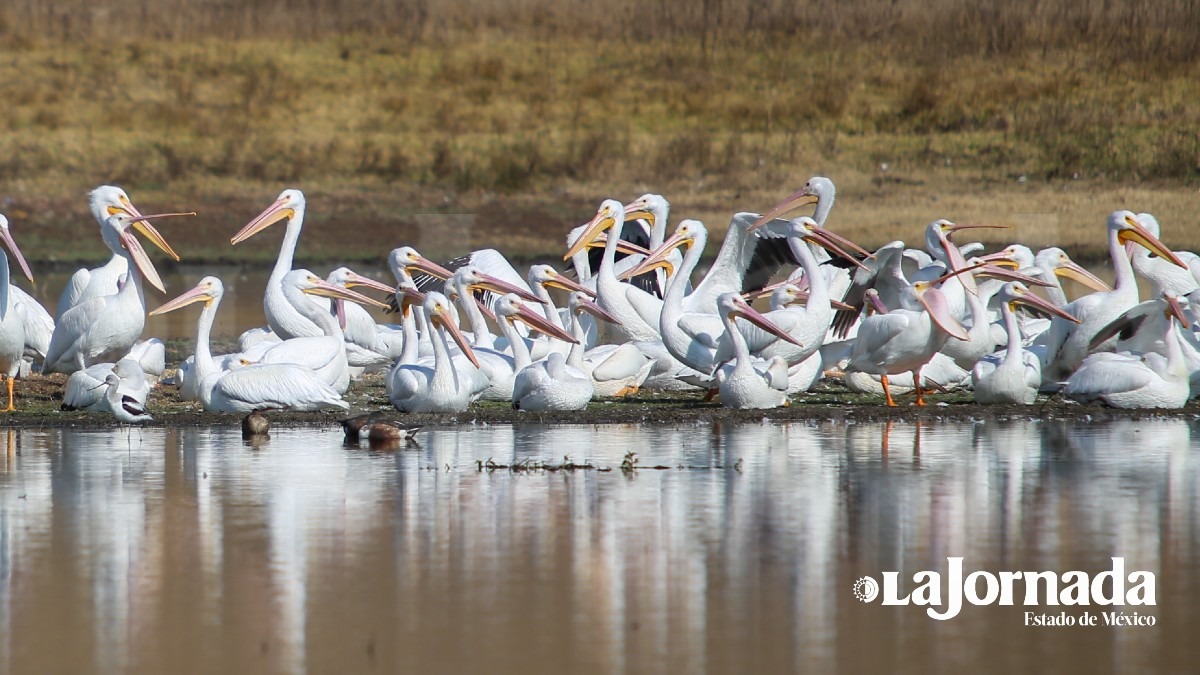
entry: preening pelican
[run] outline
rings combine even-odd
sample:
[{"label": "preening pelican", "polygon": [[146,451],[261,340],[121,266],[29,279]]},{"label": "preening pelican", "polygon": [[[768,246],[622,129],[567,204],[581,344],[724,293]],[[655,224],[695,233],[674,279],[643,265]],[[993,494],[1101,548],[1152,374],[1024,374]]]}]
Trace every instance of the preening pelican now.
[{"label": "preening pelican", "polygon": [[1138,303],[1138,289],[1129,255],[1123,245],[1129,243],[1140,245],[1176,265],[1187,268],[1183,262],[1142,226],[1131,211],[1115,211],[1109,216],[1107,226],[1108,246],[1115,273],[1113,291],[1093,293],[1079,298],[1065,306],[1064,310],[1081,321],[1077,324],[1058,318],[1053,319],[1050,328],[1045,335],[1047,350],[1047,366],[1044,379],[1060,382],[1071,374],[1089,353],[1089,344],[1093,336],[1103,327]]},{"label": "preening pelican", "polygon": [[896,406],[889,389],[887,375],[912,371],[918,406],[925,405],[921,392],[920,371],[949,338],[965,340],[968,334],[951,314],[948,301],[944,294],[929,282],[916,282],[904,296],[905,303],[902,308],[870,316],[862,320],[851,353],[848,370],[880,375],[888,406]]},{"label": "preening pelican", "polygon": [[785,360],[778,355],[767,361],[753,360],[744,338],[733,321],[735,317],[741,317],[783,340],[795,343],[795,339],[764,316],[749,306],[739,293],[727,293],[721,295],[718,300],[727,340],[732,342],[734,355],[732,363],[721,367],[717,375],[719,395],[722,405],[727,407],[760,409],[778,407],[787,404],[788,370]]},{"label": "preening pelican", "polygon": [[422,308],[428,324],[436,333],[433,337],[434,362],[430,365],[400,363],[388,374],[386,388],[389,399],[397,409],[406,412],[461,412],[466,410],[475,394],[473,378],[451,358],[447,336],[448,333],[476,369],[479,365],[472,348],[458,328],[454,310],[446,296],[436,291],[427,292]]},{"label": "preening pelican", "polygon": [[249,365],[235,364],[232,370],[218,372],[212,357],[209,340],[213,323],[223,295],[223,285],[219,278],[207,276],[196,287],[150,312],[153,316],[175,310],[197,302],[204,303],[197,326],[196,352],[194,362],[200,400],[206,411],[248,413],[256,410],[275,409],[310,411],[331,408],[347,409],[349,405],[328,385],[309,369],[291,364],[261,364]]},{"label": "preening pelican", "polygon": [[142,246],[129,230],[135,221],[180,214],[165,214],[132,217],[123,213],[107,217],[101,229],[107,244],[127,259],[129,278],[115,294],[87,299],[68,310],[57,321],[43,366],[43,372],[73,372],[99,362],[114,362],[124,357],[140,336],[145,324],[145,300],[142,285],[143,277],[159,290],[163,290],[162,281]]},{"label": "preening pelican", "polygon": [[118,388],[122,396],[128,396],[144,407],[151,390],[151,384],[146,377],[144,370],[136,360],[126,358],[114,363],[100,363],[75,372],[68,378],[61,406],[65,410],[85,409],[90,410],[103,410],[106,389],[102,389],[100,385],[104,384],[108,375],[115,373],[120,381]]},{"label": "preening pelican", "polygon": [[1163,339],[1167,355],[1151,352],[1142,354],[1100,352],[1089,355],[1069,378],[1063,391],[1066,396],[1084,402],[1102,401],[1110,406],[1118,408],[1182,408],[1190,395],[1189,372],[1183,354],[1178,324],[1187,326],[1187,320],[1177,302],[1172,298],[1162,309],[1167,320]]},{"label": "preening pelican", "polygon": [[132,203],[124,190],[116,186],[103,185],[89,192],[89,208],[97,224],[101,227],[102,239],[112,252],[112,256],[106,264],[94,269],[81,268],[71,276],[58,301],[55,317],[62,317],[67,310],[91,298],[113,295],[117,292],[119,280],[128,273],[129,267],[127,259],[120,251],[120,246],[103,235],[103,222],[111,216],[122,214],[134,219],[134,228],[177,262],[180,258],[153,225],[144,220],[135,220],[142,215]]},{"label": "preening pelican", "polygon": [[14,286],[10,285],[10,272],[8,254],[13,255],[28,279],[32,281],[32,274],[23,256],[11,235],[7,218],[0,214],[0,240],[8,252],[0,251],[0,374],[6,375],[8,402],[5,412],[14,412],[14,378],[18,375],[26,349],[26,310],[15,302]]},{"label": "preening pelican", "polygon": [[1016,305],[1021,304],[1040,312],[1072,321],[1077,320],[1056,305],[1031,293],[1025,285],[1019,282],[1007,282],[998,293],[1007,339],[1007,345],[1005,351],[977,360],[972,369],[972,379],[975,399],[978,403],[993,404],[1033,404],[1042,383],[1040,359],[1031,351],[1024,349],[1016,315]]}]

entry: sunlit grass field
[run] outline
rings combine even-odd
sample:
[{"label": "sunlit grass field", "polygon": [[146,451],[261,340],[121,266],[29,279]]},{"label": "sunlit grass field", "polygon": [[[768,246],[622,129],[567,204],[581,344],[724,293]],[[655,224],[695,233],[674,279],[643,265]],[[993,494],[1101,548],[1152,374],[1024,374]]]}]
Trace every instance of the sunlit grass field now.
[{"label": "sunlit grass field", "polygon": [[897,238],[916,243],[925,224],[937,218],[1014,225],[991,239],[1099,250],[1105,214],[1117,208],[1154,212],[1172,247],[1200,247],[1200,229],[1194,227],[1200,172],[1200,77],[1200,8],[1185,0],[1155,4],[1120,2],[911,3],[852,0],[830,9],[825,3],[673,2],[644,6],[615,0],[582,6],[502,0],[448,3],[173,3],[166,0],[133,10],[120,3],[19,3],[0,12],[0,201],[27,253],[35,259],[96,260],[102,249],[84,205],[85,192],[102,182],[123,185],[144,210],[197,209],[198,219],[166,228],[188,259],[263,259],[273,255],[278,239],[266,236],[232,249],[227,238],[286,187],[303,188],[311,204],[300,256],[318,259],[380,260],[388,249],[410,242],[442,257],[485,245],[528,258],[561,252],[563,235],[608,196],[627,200],[652,190],[672,201],[672,221],[695,216],[720,229],[735,211],[763,211],[817,174],[833,177],[840,193],[829,225],[871,247]]}]

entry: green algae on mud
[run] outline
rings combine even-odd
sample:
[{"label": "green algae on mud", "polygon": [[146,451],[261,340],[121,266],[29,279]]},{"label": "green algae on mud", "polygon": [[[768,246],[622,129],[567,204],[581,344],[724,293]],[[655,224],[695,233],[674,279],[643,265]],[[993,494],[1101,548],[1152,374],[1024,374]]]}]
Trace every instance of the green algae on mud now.
[{"label": "green algae on mud", "polygon": [[[919,409],[901,395],[899,407],[887,408],[881,396],[856,394],[836,380],[826,380],[812,392],[794,396],[788,407],[765,410],[735,410],[704,400],[703,392],[642,393],[621,399],[594,401],[583,411],[538,413],[514,410],[510,405],[498,402],[476,402],[466,412],[445,414],[396,414],[414,425],[447,426],[477,423],[499,424],[520,423],[555,424],[654,424],[785,421],[832,422],[901,422],[1000,421],[1037,419],[1089,422],[1113,419],[1200,418],[1200,403],[1193,401],[1180,410],[1119,410],[1096,405],[1081,405],[1056,397],[1044,397],[1032,406],[975,404],[969,392],[929,395],[930,405]],[[102,428],[120,425],[107,413],[60,410],[65,375],[32,376],[17,383],[16,412],[7,414],[5,426],[25,428],[50,427]],[[368,375],[353,383],[344,398],[351,406],[349,411],[294,412],[268,412],[273,427],[339,427],[339,419],[375,410],[392,410],[380,375]],[[144,426],[239,426],[243,414],[204,412],[199,403],[180,401],[173,386],[165,383],[154,390],[146,406],[155,420]]]}]

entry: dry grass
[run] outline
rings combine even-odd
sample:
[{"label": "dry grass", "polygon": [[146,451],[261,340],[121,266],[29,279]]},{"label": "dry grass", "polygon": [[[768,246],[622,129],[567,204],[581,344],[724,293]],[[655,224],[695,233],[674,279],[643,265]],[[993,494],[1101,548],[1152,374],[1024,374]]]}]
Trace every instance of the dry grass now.
[{"label": "dry grass", "polygon": [[[335,3],[45,2],[23,0],[0,11],[0,175],[10,206],[41,227],[28,247],[36,258],[71,240],[80,246],[59,255],[94,258],[92,241],[78,238],[82,194],[101,181],[126,185],[140,203],[210,209],[179,240],[191,257],[267,256],[277,240],[232,250],[223,241],[284,186],[301,186],[313,200],[312,220],[383,228],[388,240],[354,240],[339,229],[307,236],[301,250],[363,258],[391,246],[426,239],[452,252],[467,241],[532,255],[556,250],[564,232],[605,196],[632,197],[647,190],[666,194],[677,212],[723,224],[735,210],[762,210],[814,174],[831,175],[842,189],[833,224],[873,245],[896,237],[914,240],[924,224],[937,217],[1022,223],[1035,243],[1091,243],[1107,212],[1123,206],[1158,213],[1170,240],[1190,222],[1200,170],[1200,4],[1186,0],[1150,3],[1121,0],[958,1],[858,0],[836,3],[665,0],[648,5],[616,0],[570,5],[544,0],[480,0]],[[427,213],[476,213],[463,237],[432,234]],[[1175,246],[1200,244],[1190,230]]]}]

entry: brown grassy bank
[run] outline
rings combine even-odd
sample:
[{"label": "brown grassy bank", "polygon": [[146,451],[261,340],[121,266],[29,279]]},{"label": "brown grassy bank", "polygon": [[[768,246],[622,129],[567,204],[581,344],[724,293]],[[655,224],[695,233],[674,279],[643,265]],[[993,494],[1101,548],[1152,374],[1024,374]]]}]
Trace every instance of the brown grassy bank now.
[{"label": "brown grassy bank", "polygon": [[1106,212],[1123,207],[1156,212],[1172,246],[1200,246],[1192,220],[1200,171],[1200,3],[1056,0],[1000,2],[854,0],[835,4],[745,1],[552,3],[547,1],[361,2],[42,2],[23,0],[0,9],[0,191],[21,243],[34,258],[96,259],[98,246],[82,207],[82,194],[102,181],[123,184],[145,208],[196,208],[203,213],[192,225],[170,228],[180,250],[192,260],[267,257],[278,237],[231,249],[227,237],[286,186],[302,187],[312,203],[302,251],[362,259],[407,242],[441,255],[487,244],[528,256],[557,250],[567,229],[588,215],[602,197],[662,192],[676,212],[722,225],[737,210],[762,210],[816,173],[835,178],[841,199],[830,224],[872,246],[898,237],[914,242],[925,223],[938,217],[1018,225],[1002,238],[1077,246],[1096,241]]}]

